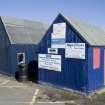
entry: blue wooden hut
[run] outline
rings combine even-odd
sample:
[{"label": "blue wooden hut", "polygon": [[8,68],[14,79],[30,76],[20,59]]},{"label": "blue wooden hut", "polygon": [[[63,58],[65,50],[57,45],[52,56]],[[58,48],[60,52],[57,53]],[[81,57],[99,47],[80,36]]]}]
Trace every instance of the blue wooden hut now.
[{"label": "blue wooden hut", "polygon": [[47,31],[45,35],[41,41],[39,45],[38,65],[39,75],[39,83],[46,84],[66,89],[72,89],[79,92],[86,93],[90,93],[96,90],[97,89],[104,87],[105,83],[105,32],[101,29],[99,27],[76,20],[75,19],[70,17],[66,17],[61,14],[59,14],[53,22]]},{"label": "blue wooden hut", "polygon": [[27,64],[31,62],[32,61],[36,61],[37,59],[37,46],[39,42],[43,36],[44,33],[47,27],[47,25],[43,23],[36,21],[31,21],[22,19],[18,19],[13,17],[2,16],[1,18],[0,16],[0,72],[3,73],[10,75],[15,75],[15,73],[18,69],[18,63],[21,61]]}]

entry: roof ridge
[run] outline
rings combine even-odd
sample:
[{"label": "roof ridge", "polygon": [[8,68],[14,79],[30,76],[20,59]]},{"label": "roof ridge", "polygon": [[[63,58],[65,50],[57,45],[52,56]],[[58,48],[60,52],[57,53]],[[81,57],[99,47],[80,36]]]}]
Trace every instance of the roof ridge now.
[{"label": "roof ridge", "polygon": [[80,21],[73,18],[69,16],[70,17],[66,17],[62,15],[60,16],[63,16],[67,21],[68,22],[74,27],[72,28],[75,28],[77,32],[81,35],[84,40],[91,45],[97,45],[102,46],[100,45],[105,45],[105,31],[101,28],[96,25],[95,25],[85,22]]},{"label": "roof ridge", "polygon": [[[8,19],[6,20],[4,19],[3,21],[3,18],[1,18],[2,21],[8,36],[11,43],[12,44],[38,44],[39,42],[42,38],[44,34],[48,27],[47,24],[45,26],[44,23],[40,22],[35,22],[35,21],[33,22],[28,20],[24,21],[23,19],[21,22],[21,20],[17,22],[14,18],[13,20],[11,19],[10,18],[10,23],[8,24]],[[6,21],[7,21],[6,23],[5,21]],[[21,23],[22,21],[22,25]]]},{"label": "roof ridge", "polygon": [[[88,25],[92,27],[95,27],[101,29],[98,25],[93,24],[83,21],[80,20],[72,17],[70,16],[66,16],[66,18],[69,18],[70,20],[70,18],[82,24],[84,24]],[[103,29],[103,31],[104,31],[104,30]]]}]

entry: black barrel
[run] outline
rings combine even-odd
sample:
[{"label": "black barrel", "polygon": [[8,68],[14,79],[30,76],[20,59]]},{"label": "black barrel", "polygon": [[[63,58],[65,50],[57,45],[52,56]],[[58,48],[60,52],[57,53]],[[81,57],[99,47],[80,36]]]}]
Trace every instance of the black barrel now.
[{"label": "black barrel", "polygon": [[18,68],[19,66],[18,77],[20,82],[24,82],[28,81],[28,69],[26,64],[22,63],[23,64],[19,64]]}]

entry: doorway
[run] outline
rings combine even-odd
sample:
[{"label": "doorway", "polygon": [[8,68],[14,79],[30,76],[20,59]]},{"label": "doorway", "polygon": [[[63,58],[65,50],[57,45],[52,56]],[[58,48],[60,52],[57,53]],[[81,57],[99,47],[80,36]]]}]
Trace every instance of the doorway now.
[{"label": "doorway", "polygon": [[28,65],[28,72],[29,80],[33,82],[37,82],[38,80],[38,62],[36,61],[31,61]]}]

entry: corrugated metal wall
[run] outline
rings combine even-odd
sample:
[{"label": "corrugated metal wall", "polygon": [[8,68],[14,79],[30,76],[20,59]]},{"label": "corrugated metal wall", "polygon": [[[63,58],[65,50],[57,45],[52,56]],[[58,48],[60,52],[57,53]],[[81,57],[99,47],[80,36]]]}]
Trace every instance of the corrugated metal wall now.
[{"label": "corrugated metal wall", "polygon": [[17,53],[24,52],[25,54],[25,63],[28,64],[32,61],[37,61],[37,53],[36,55],[37,50],[37,46],[36,45],[28,44],[30,45],[26,44],[19,44],[21,45],[17,44],[12,44],[11,47],[11,73],[13,76],[18,69],[18,66],[17,61],[18,63],[17,58]]},{"label": "corrugated metal wall", "polygon": [[[81,91],[86,91],[87,81],[87,43],[86,45],[86,58],[85,60],[79,59],[69,59],[65,58],[65,50],[63,49],[59,49],[58,54],[59,54],[63,57],[61,58],[62,60],[62,70],[61,72],[51,71],[43,69],[40,69],[39,67],[39,82],[44,83],[44,82],[50,84],[54,84],[52,85],[57,86],[69,88]],[[66,41],[66,42],[71,43],[69,42],[77,43],[75,42],[80,43],[84,42],[80,35],[76,31],[73,27],[68,24],[67,24]],[[45,36],[42,40],[39,46],[40,46],[39,49],[39,53],[47,54],[47,49],[51,47],[51,38],[52,28],[52,24],[51,26],[45,35]],[[60,16],[58,16],[53,23],[57,23],[64,22],[66,21]]]},{"label": "corrugated metal wall", "polygon": [[1,17],[0,19],[0,72],[5,73],[9,75],[10,75],[10,72],[11,68],[10,70],[11,66],[10,61],[11,61],[10,52],[10,42],[7,34],[5,30],[5,28],[1,20]]},{"label": "corrugated metal wall", "polygon": [[37,53],[36,55],[37,51],[37,45],[33,44],[11,44],[6,31],[4,26],[1,20],[1,17],[0,19],[0,72],[8,75],[15,75],[15,73],[18,69],[17,62],[17,53],[19,52],[23,52],[21,51],[25,52],[26,56],[26,62],[27,64],[32,61],[35,60],[37,60]]},{"label": "corrugated metal wall", "polygon": [[[99,47],[95,46],[97,47],[89,47],[88,50],[88,91],[90,91],[90,92],[96,89],[100,88],[104,86],[104,47]],[[97,69],[93,69],[93,48],[100,48],[100,67]]]}]

